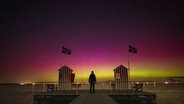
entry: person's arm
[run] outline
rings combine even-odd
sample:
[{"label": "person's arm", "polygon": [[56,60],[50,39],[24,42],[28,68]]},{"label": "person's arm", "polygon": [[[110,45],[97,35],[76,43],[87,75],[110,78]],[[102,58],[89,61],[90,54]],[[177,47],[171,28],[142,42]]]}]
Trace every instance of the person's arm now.
[{"label": "person's arm", "polygon": [[96,80],[96,76],[94,74],[94,78],[95,84],[97,81]]},{"label": "person's arm", "polygon": [[87,82],[91,83],[91,80],[90,75],[88,80],[90,80]]}]

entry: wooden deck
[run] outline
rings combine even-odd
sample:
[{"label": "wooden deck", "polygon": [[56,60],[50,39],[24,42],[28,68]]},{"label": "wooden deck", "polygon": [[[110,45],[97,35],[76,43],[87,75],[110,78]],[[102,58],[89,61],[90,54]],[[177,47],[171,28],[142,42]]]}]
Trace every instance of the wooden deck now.
[{"label": "wooden deck", "polygon": [[114,94],[113,94],[108,95],[113,98],[118,104],[156,104],[156,94],[147,92],[137,92],[133,93],[128,93]]},{"label": "wooden deck", "polygon": [[108,104],[122,104],[120,103],[127,104],[155,104],[156,100],[156,95],[155,93],[147,92],[136,92],[128,90],[126,91],[121,91],[103,90],[97,90],[96,89],[95,94],[89,94],[89,91],[87,90],[78,90],[80,91],[73,90],[70,90],[66,91],[61,91],[49,92],[39,93],[35,93],[34,97],[34,101],[33,104],[81,104],[85,103],[92,104],[103,104],[101,103]]},{"label": "wooden deck", "polygon": [[42,95],[34,95],[34,100],[33,104],[67,104],[73,100],[80,95],[63,95],[49,94],[44,94]]}]

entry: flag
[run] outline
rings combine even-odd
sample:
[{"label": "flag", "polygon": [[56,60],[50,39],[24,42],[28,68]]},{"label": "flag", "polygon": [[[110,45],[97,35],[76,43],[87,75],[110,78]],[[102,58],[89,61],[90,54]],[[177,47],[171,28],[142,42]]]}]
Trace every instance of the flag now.
[{"label": "flag", "polygon": [[137,48],[133,47],[129,45],[129,52],[133,53],[137,53]]},{"label": "flag", "polygon": [[68,49],[64,47],[62,47],[62,53],[71,55],[71,50]]}]

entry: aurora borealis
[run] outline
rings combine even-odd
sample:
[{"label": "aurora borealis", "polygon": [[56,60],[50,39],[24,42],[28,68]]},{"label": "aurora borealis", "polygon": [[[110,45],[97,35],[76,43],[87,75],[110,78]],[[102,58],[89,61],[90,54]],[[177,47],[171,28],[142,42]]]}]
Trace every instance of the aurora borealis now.
[{"label": "aurora borealis", "polygon": [[[99,80],[113,80],[113,69],[121,64],[127,67],[128,65],[128,45],[131,45],[139,49],[137,54],[129,53],[131,73],[131,78],[136,78],[139,80],[146,80],[152,78],[161,77],[184,76],[184,19],[183,12],[184,8],[182,2],[173,0],[163,1],[152,0],[150,1],[143,0],[139,1],[119,0],[80,1],[63,0],[59,1],[24,1],[8,0],[2,2],[0,5],[1,9],[0,20],[0,39],[1,43],[0,48],[0,82],[15,82],[58,81],[58,71],[60,64],[70,66],[76,75],[75,81],[86,81],[92,69]],[[61,49],[62,45],[68,48],[72,51],[71,55],[62,54]]]}]

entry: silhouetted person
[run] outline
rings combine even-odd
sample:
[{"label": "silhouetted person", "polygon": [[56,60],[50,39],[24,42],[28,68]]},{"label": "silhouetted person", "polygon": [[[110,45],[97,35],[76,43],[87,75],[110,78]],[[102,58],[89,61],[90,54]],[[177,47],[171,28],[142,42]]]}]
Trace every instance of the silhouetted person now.
[{"label": "silhouetted person", "polygon": [[90,89],[90,93],[94,93],[96,80],[96,77],[93,71],[92,71],[89,77]]}]

